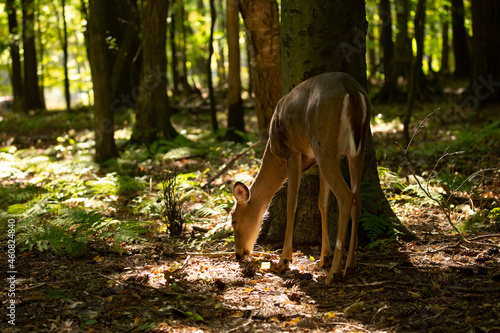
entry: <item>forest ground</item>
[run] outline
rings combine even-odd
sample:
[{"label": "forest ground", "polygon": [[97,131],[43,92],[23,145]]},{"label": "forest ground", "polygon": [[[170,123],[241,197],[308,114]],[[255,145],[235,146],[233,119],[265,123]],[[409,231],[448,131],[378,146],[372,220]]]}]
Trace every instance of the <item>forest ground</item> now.
[{"label": "forest ground", "polygon": [[[118,221],[135,220],[149,221],[140,241],[113,242],[112,237],[85,241],[85,250],[75,255],[65,248],[40,241],[16,253],[16,326],[7,324],[8,287],[6,269],[0,272],[3,287],[1,291],[0,328],[3,332],[378,332],[500,332],[500,216],[492,213],[500,200],[499,172],[479,173],[474,182],[455,191],[451,197],[451,219],[459,227],[467,241],[461,238],[452,228],[442,210],[413,186],[404,185],[408,171],[395,141],[401,142],[400,125],[397,117],[399,106],[392,106],[393,119],[376,118],[373,126],[375,146],[380,165],[388,169],[381,174],[385,191],[398,217],[419,239],[411,242],[381,236],[377,243],[357,248],[358,267],[355,274],[329,285],[323,284],[328,270],[318,267],[319,245],[295,247],[290,271],[281,272],[275,265],[279,259],[279,246],[262,245],[248,263],[235,261],[228,214],[231,204],[230,188],[235,175],[247,180],[255,174],[258,164],[253,151],[239,158],[233,166],[214,181],[204,195],[192,190],[183,204],[189,222],[180,236],[169,236],[160,217],[154,218],[153,209],[138,205],[137,198],[155,187],[166,165],[176,164],[180,173],[208,170],[197,174],[195,187],[204,183],[246,146],[236,145],[215,147],[211,154],[189,151],[181,158],[172,157],[166,160],[131,163],[132,174],[151,177],[155,181],[132,191],[100,194],[96,191],[60,195],[66,207],[83,207],[95,209]],[[468,176],[480,170],[500,167],[500,124],[483,111],[480,117],[468,117],[445,110],[417,134],[411,148],[411,157],[419,176],[432,170],[448,146],[450,153],[459,149],[465,152],[437,165],[441,175],[428,185],[435,194],[445,198]],[[3,159],[12,158],[13,163],[26,163],[16,169],[25,172],[0,179],[3,190],[1,209],[12,214],[31,198],[24,184],[40,184],[35,177],[62,178],[63,171],[40,175],[41,169],[54,168],[54,163],[71,163],[76,154],[67,148],[89,141],[83,127],[50,135],[44,130],[23,129],[19,127],[4,128],[3,145],[19,144],[17,153],[4,151]],[[107,173],[117,166],[107,166],[110,170],[89,168],[79,172],[84,185],[96,180],[114,179]],[[6,226],[2,223],[1,249],[7,249]],[[40,223],[49,223],[57,213],[51,212],[40,217]],[[30,239],[19,229],[17,233],[25,246],[30,244]],[[434,107],[424,107],[414,118],[421,119]],[[492,114],[498,111],[498,105],[489,108]],[[222,210],[209,209],[219,204]],[[39,187],[47,187],[45,179]],[[46,117],[39,123],[48,124]]]}]

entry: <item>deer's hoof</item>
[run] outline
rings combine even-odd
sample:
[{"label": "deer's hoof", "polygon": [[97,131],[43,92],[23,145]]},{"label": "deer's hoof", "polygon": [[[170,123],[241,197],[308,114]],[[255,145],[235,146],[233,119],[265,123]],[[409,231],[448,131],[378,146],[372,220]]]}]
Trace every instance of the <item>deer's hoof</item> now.
[{"label": "deer's hoof", "polygon": [[279,264],[279,266],[283,268],[284,269],[288,269],[290,264],[292,263],[292,259],[281,258]]},{"label": "deer's hoof", "polygon": [[346,267],[344,271],[344,276],[354,276],[356,271],[356,267]]},{"label": "deer's hoof", "polygon": [[319,263],[319,267],[324,268],[330,267],[333,261],[333,256],[326,256],[322,257]]}]

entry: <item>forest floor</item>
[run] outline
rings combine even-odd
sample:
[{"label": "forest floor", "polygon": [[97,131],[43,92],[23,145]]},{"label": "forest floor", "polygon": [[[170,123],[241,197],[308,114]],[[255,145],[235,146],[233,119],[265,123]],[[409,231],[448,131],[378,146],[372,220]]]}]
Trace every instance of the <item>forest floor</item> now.
[{"label": "forest floor", "polygon": [[[490,213],[500,202],[500,184],[498,170],[486,175],[478,174],[480,181],[453,194],[454,206],[450,218],[462,228],[463,239],[454,231],[442,210],[417,193],[395,190],[385,187],[394,210],[404,225],[418,236],[418,240],[410,242],[396,239],[385,239],[372,246],[357,248],[357,269],[354,275],[325,286],[327,269],[318,268],[319,246],[295,247],[291,269],[283,272],[276,267],[279,257],[279,248],[266,245],[259,246],[250,261],[242,263],[234,259],[228,209],[199,220],[193,219],[179,237],[155,230],[144,237],[147,241],[119,243],[120,251],[116,251],[116,244],[104,241],[88,242],[84,252],[77,255],[63,254],[36,245],[15,254],[15,326],[8,325],[9,283],[7,270],[3,269],[0,274],[3,285],[1,292],[0,327],[1,332],[319,332],[500,332],[500,217]],[[470,150],[453,163],[446,164],[452,174],[469,175],[479,170],[500,167],[499,140],[487,141],[492,133],[477,134],[472,126],[478,142],[467,144]],[[377,154],[381,163],[396,172],[403,159],[394,142],[398,135],[395,130],[379,131],[374,124],[375,146],[385,145],[390,147]],[[428,149],[436,145],[433,134],[439,126],[421,131],[428,148],[415,143],[414,163],[424,170],[431,170],[441,155]],[[213,182],[214,187],[229,188],[233,177],[243,170],[237,164],[251,166],[243,171],[251,177],[257,169],[249,154],[240,158],[232,169]],[[117,201],[112,210],[108,209],[104,212],[118,220],[134,218],[126,206],[132,204],[132,198],[108,195],[104,201]],[[194,155],[174,161],[181,172],[207,169],[206,157]],[[213,171],[200,175],[200,184],[231,159],[234,154],[219,155],[209,166]],[[185,210],[192,215],[204,207],[203,197],[184,201]],[[432,182],[432,189],[444,195],[450,192],[443,182]],[[158,175],[166,165],[152,163],[145,173]],[[2,187],[12,192],[12,178],[3,177]],[[94,174],[88,170],[81,174],[90,179],[104,177],[102,172]],[[0,248],[7,249],[8,237],[1,237]],[[441,132],[440,137],[454,137],[458,132]],[[26,173],[24,181],[34,180],[36,174]],[[96,202],[95,195],[85,202],[86,207]],[[492,130],[497,134],[500,126],[497,121]],[[53,158],[60,161],[72,157],[70,155]],[[46,149],[51,143],[44,142],[38,149]],[[405,170],[395,173],[404,179]],[[145,220],[144,213],[136,214]]]}]

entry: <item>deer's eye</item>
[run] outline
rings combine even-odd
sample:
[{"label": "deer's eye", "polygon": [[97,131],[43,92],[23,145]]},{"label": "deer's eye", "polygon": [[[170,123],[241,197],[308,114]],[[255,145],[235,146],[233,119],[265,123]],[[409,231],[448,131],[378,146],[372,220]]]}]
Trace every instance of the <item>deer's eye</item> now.
[{"label": "deer's eye", "polygon": [[232,226],[235,227],[236,227],[237,223],[237,221],[233,220],[232,222]]}]

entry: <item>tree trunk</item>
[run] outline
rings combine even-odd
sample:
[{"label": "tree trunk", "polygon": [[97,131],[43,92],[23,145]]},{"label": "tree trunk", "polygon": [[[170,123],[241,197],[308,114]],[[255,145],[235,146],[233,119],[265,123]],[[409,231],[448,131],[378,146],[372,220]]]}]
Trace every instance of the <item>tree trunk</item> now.
[{"label": "tree trunk", "polygon": [[392,77],[392,69],[391,62],[393,58],[394,48],[394,43],[392,39],[392,23],[391,6],[389,0],[381,0],[379,4],[379,15],[382,20],[382,24],[380,38],[380,42],[383,56],[382,57],[383,69],[384,73],[385,81],[389,81],[388,79]]},{"label": "tree trunk", "polygon": [[35,7],[34,0],[22,0],[23,24],[23,37],[24,59],[24,85],[26,101],[26,106],[28,110],[40,110],[45,108],[44,101],[43,101],[38,79],[38,66],[35,43],[34,16]]},{"label": "tree trunk", "polygon": [[94,95],[94,113],[95,145],[95,158],[96,162],[101,163],[118,156],[114,138],[114,125],[112,103],[113,100],[111,86],[111,78],[109,74],[109,58],[112,57],[110,48],[106,40],[108,33],[106,25],[108,18],[108,13],[112,12],[115,8],[109,2],[98,0],[89,0],[89,17],[88,26],[89,48],[88,52],[92,76]]},{"label": "tree trunk", "polygon": [[177,3],[180,14],[181,27],[182,37],[181,58],[182,64],[182,73],[179,78],[181,83],[182,89],[184,96],[190,96],[193,90],[189,84],[187,79],[188,75],[187,64],[187,52],[186,48],[187,40],[187,31],[186,26],[184,21],[185,15],[185,11],[184,4],[182,0],[177,2]]},{"label": "tree trunk", "polygon": [[467,42],[467,33],[464,24],[464,5],[463,0],[451,0],[452,25],[453,39],[453,49],[455,60],[455,67],[454,76],[459,77],[468,78],[471,72],[470,69],[471,64],[469,50]]},{"label": "tree trunk", "polygon": [[[174,99],[178,96],[180,92],[179,85],[180,87],[180,76],[178,66],[178,59],[177,55],[178,49],[176,40],[176,22],[177,22],[176,18],[177,12],[176,10],[172,10],[170,14],[170,25],[169,34],[171,57],[172,82]],[[174,1],[173,5],[175,6],[176,4]]]},{"label": "tree trunk", "polygon": [[212,74],[212,59],[214,51],[214,45],[213,47],[214,39],[214,34],[215,24],[217,17],[214,0],[210,0],[211,23],[209,41],[209,52],[207,64],[207,79],[209,92],[210,104],[210,109],[212,128],[215,134],[218,130],[218,125],[216,113],[216,103],[215,99],[213,83]]},{"label": "tree trunk", "polygon": [[245,28],[250,54],[250,69],[252,76],[253,89],[255,96],[257,120],[258,120],[258,128],[262,145],[266,144],[268,137],[268,133],[269,125],[274,109],[282,94],[280,42],[279,11],[276,0],[242,0],[240,3],[240,10],[244,20]]},{"label": "tree trunk", "polygon": [[[410,76],[410,70],[413,56],[412,51],[411,41],[408,35],[408,19],[410,11],[409,0],[401,0],[397,2],[396,10],[396,14],[398,31],[389,65],[390,71],[389,75],[385,76],[384,84],[381,90],[374,99],[379,103],[390,103],[396,101],[401,102],[406,100],[406,95],[403,89],[399,84],[400,79],[408,79]],[[388,15],[382,12],[379,13],[384,16],[384,20],[389,20]]]},{"label": "tree trunk", "polygon": [[404,128],[404,134],[405,142],[408,144],[410,140],[409,129],[414,104],[418,91],[419,82],[422,75],[422,65],[425,22],[425,0],[418,0],[416,13],[414,20],[415,32],[416,48],[416,52],[411,69],[411,74],[409,84],[409,88],[406,114],[403,122]]},{"label": "tree trunk", "polygon": [[447,74],[450,72],[449,67],[449,49],[450,51],[449,44],[449,23],[450,22],[446,21],[443,23],[442,36],[442,44],[441,61],[441,65],[440,72],[443,74]]},{"label": "tree trunk", "polygon": [[224,140],[239,142],[243,140],[237,133],[237,131],[244,132],[244,113],[243,104],[241,96],[240,61],[239,34],[239,27],[238,4],[238,0],[227,0],[227,26],[228,58],[228,69],[229,73],[228,78],[228,94],[227,98],[228,108],[227,130]]},{"label": "tree trunk", "polygon": [[489,101],[500,101],[500,39],[497,34],[500,30],[500,3],[497,1],[472,1],[471,3],[473,30],[473,60],[473,73],[471,86],[473,95],[468,97],[465,104],[476,110],[480,105]]},{"label": "tree trunk", "polygon": [[70,87],[69,83],[68,62],[68,40],[67,31],[66,14],[65,10],[66,0],[62,0],[61,7],[62,5],[62,10],[63,32],[63,40],[62,40],[64,60],[64,91],[65,95],[66,107],[67,111],[69,111],[71,107]]},{"label": "tree trunk", "polygon": [[157,1],[149,0],[143,3],[143,16],[142,60],[141,81],[139,88],[139,97],[135,128],[134,127],[133,140],[149,144],[159,139],[171,140],[177,135],[170,122],[170,111],[168,102],[166,68],[167,68],[166,49],[166,43],[168,7],[168,1]]},{"label": "tree trunk", "polygon": [[[343,71],[354,77],[363,87],[367,87],[365,55],[366,51],[365,40],[366,24],[364,0],[357,0],[350,2],[348,7],[344,1],[302,0],[283,0],[282,5],[281,33],[283,77],[283,94],[287,93],[299,83],[315,75],[331,71]],[[294,244],[304,243],[311,244],[320,239],[321,232],[317,198],[319,183],[317,175],[317,168],[313,168],[310,172],[306,173],[301,182],[294,235]],[[387,221],[394,221],[393,226],[402,233],[407,240],[415,237],[401,224],[392,210],[380,186],[373,143],[370,133],[367,141],[362,191],[365,201],[376,202],[376,205],[365,205],[363,209],[374,215],[385,217]],[[273,198],[263,225],[259,240],[269,242],[282,242],[286,223],[286,187],[282,187]],[[334,241],[336,235],[338,212],[335,196],[331,195],[329,207],[329,238]],[[348,174],[347,167],[344,162],[344,174]]]},{"label": "tree trunk", "polygon": [[108,13],[107,21],[105,24],[108,29],[107,36],[115,40],[115,44],[108,45],[112,49],[108,71],[111,78],[111,85],[113,101],[120,101],[119,107],[114,109],[115,112],[122,111],[128,108],[136,108],[138,100],[137,89],[140,81],[141,59],[143,58],[137,56],[141,43],[139,36],[138,7],[137,9],[136,0],[129,0],[125,1],[117,0],[106,0],[110,6],[114,6],[114,10]]},{"label": "tree trunk", "polygon": [[19,35],[16,11],[15,0],[7,0],[6,5],[6,10],[8,14],[9,32],[11,36],[10,43],[10,49],[12,64],[11,78],[13,95],[13,109],[15,113],[27,113],[26,103],[24,95],[24,91],[22,77],[22,73],[19,49]]}]

